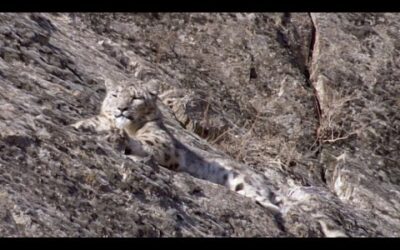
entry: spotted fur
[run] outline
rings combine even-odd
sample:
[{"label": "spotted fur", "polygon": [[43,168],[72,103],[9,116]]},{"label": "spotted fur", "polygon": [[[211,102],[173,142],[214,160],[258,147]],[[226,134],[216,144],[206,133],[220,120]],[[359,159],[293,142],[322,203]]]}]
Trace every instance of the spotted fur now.
[{"label": "spotted fur", "polygon": [[263,180],[263,178],[250,171],[249,169],[240,171],[232,168],[229,160],[224,160],[218,159],[211,161],[203,158],[178,141],[168,130],[163,123],[161,114],[157,106],[157,94],[143,87],[139,87],[132,84],[126,84],[115,86],[109,82],[106,82],[107,92],[106,98],[103,102],[100,114],[96,117],[81,121],[72,126],[78,128],[90,126],[97,130],[118,129],[122,131],[129,139],[127,145],[129,149],[124,151],[140,156],[151,156],[156,160],[158,164],[174,171],[181,171],[186,172],[195,177],[228,187],[231,190],[248,197],[252,198],[274,212],[279,214],[279,207],[272,203],[272,193]]}]

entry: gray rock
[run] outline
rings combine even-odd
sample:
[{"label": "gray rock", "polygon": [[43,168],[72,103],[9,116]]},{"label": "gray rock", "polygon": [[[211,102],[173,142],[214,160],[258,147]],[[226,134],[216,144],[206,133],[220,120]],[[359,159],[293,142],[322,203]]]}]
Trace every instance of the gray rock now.
[{"label": "gray rock", "polygon": [[[315,13],[256,14],[248,13],[211,14],[195,13],[88,14],[2,13],[0,20],[0,235],[9,237],[34,236],[210,237],[362,237],[375,236],[398,237],[400,230],[400,171],[398,166],[400,149],[399,88],[399,36],[400,18],[399,14]],[[98,113],[105,94],[104,78],[159,84],[161,94],[171,89],[178,89],[183,95],[174,97],[183,103],[179,110],[162,109],[167,125],[179,140],[205,156],[230,157],[265,175],[281,198],[282,215],[279,219],[251,200],[217,185],[162,168],[149,159],[142,162],[132,160],[121,152],[107,139],[107,135],[90,131],[78,131],[67,125]],[[204,97],[213,105],[205,120]],[[211,137],[201,134],[206,130],[213,132]],[[190,119],[186,125],[180,118]]]}]

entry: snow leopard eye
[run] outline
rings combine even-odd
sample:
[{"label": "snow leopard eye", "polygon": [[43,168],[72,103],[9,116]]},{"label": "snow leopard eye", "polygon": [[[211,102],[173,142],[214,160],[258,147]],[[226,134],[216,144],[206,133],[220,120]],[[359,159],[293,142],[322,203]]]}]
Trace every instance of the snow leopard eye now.
[{"label": "snow leopard eye", "polygon": [[132,102],[134,100],[143,100],[144,98],[145,97],[137,96],[133,96],[132,98]]},{"label": "snow leopard eye", "polygon": [[113,97],[117,97],[117,94],[112,94]]}]

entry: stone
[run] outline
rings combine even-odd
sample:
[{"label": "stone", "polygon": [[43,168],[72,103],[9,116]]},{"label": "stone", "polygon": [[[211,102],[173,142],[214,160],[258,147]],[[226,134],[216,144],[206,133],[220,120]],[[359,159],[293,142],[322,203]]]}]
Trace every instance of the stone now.
[{"label": "stone", "polygon": [[[400,230],[400,171],[398,167],[400,147],[399,87],[400,17],[397,13],[140,13],[74,13],[1,13],[0,21],[0,235],[7,237],[110,237],[398,237]],[[78,131],[68,125],[98,113],[105,94],[104,80],[157,83],[161,96],[171,90],[178,90],[180,94],[172,97],[181,105],[170,108],[160,106],[168,127],[177,138],[204,157],[221,157],[230,158],[265,175],[270,181],[280,202],[282,214],[279,218],[253,201],[217,185],[160,167],[151,160],[136,161],[115,146],[109,135],[88,131]]]}]

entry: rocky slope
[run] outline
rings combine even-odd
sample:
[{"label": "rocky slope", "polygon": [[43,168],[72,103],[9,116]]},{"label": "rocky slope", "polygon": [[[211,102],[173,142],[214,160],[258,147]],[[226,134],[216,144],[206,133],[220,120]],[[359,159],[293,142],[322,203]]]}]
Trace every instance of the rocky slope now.
[{"label": "rocky slope", "polygon": [[[400,14],[345,13],[211,14],[156,14],[92,14],[2,13],[0,20],[0,236],[116,236],[151,237],[189,236],[304,237],[344,236],[356,237],[375,236],[400,237],[400,134],[400,90],[398,82],[400,75]],[[195,148],[205,156],[212,155],[228,156],[264,174],[270,179],[276,193],[284,197],[282,205],[282,218],[278,220],[267,210],[250,200],[224,188],[182,173],[171,172],[150,162],[134,162],[118,151],[99,133],[75,131],[69,124],[96,114],[105,95],[104,77],[116,81],[126,79],[155,82],[160,84],[163,101],[174,100],[182,104],[163,110],[169,124],[183,142]],[[179,94],[169,94],[168,90],[179,90]]]}]

